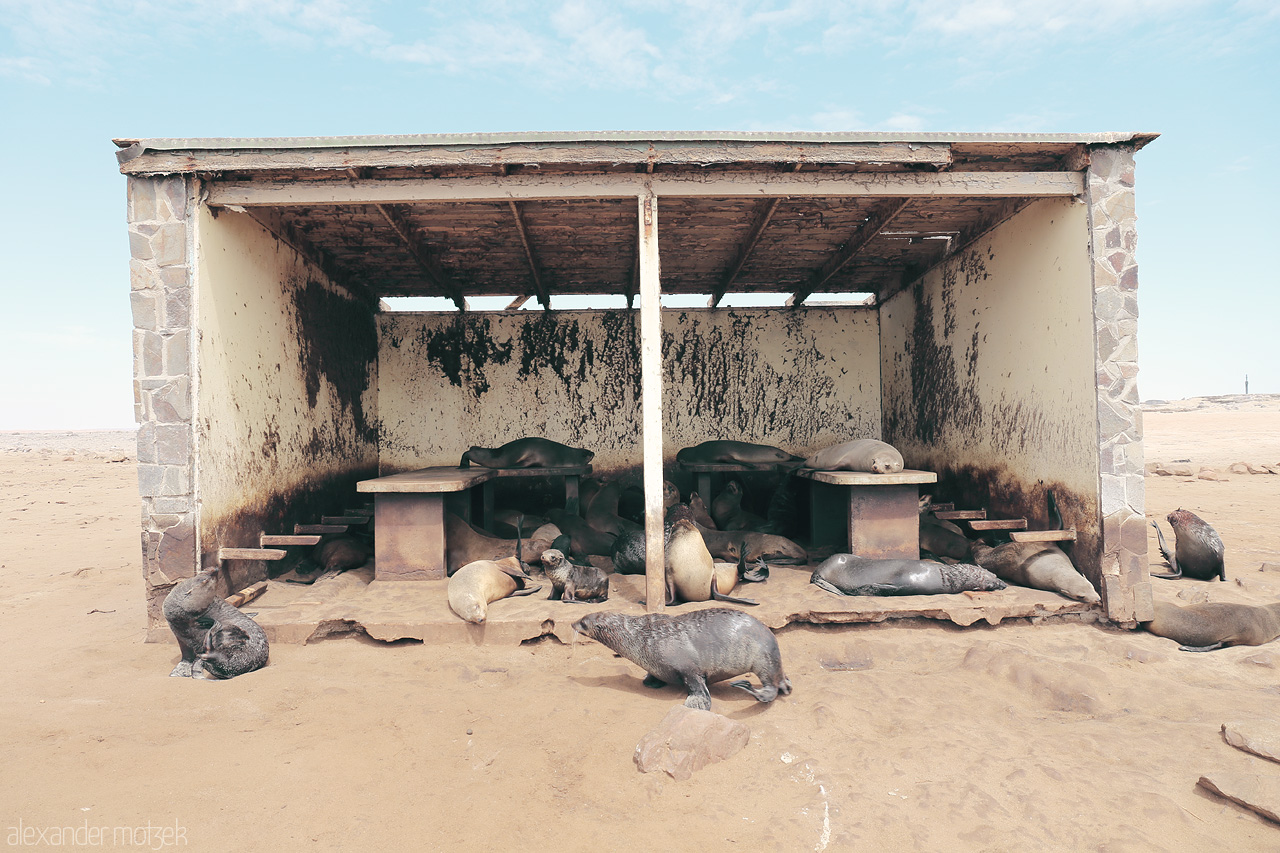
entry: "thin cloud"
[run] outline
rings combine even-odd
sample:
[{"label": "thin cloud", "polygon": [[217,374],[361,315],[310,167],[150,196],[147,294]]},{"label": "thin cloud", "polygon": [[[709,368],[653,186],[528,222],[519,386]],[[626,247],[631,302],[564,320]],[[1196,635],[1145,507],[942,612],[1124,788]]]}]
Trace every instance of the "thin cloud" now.
[{"label": "thin cloud", "polygon": [[33,57],[0,57],[0,77],[11,77],[46,86],[50,85],[51,81],[49,77],[40,70],[46,63]]}]

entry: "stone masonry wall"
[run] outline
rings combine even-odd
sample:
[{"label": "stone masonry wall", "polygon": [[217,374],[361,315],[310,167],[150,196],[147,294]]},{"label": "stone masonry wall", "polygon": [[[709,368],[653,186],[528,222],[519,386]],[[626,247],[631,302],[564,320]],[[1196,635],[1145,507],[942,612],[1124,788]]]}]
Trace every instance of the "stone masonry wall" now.
[{"label": "stone masonry wall", "polygon": [[1137,304],[1138,270],[1135,253],[1137,243],[1134,151],[1131,146],[1099,146],[1091,149],[1086,188],[1092,241],[1101,511],[1103,524],[1102,592],[1107,617],[1115,623],[1129,624],[1153,618],[1148,566],[1141,408],[1138,391]]},{"label": "stone masonry wall", "polygon": [[129,178],[127,192],[133,338],[135,419],[138,423],[138,480],[141,499],[141,539],[150,628],[165,626],[161,608],[165,595],[176,582],[195,573],[197,560],[192,440],[193,402],[191,339],[193,303],[191,281],[193,246],[188,225],[194,181],[180,176],[165,178]]}]

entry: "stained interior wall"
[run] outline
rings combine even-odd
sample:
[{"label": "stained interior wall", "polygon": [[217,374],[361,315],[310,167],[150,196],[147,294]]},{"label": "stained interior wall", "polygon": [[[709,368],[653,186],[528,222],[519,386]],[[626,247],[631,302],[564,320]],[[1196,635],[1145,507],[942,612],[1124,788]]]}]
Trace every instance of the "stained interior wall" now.
[{"label": "stained interior wall", "polygon": [[1098,586],[1100,553],[1098,441],[1092,291],[1086,205],[1068,199],[1037,201],[880,306],[885,438],[900,448],[909,466],[939,472],[938,493],[967,507],[987,507],[992,517],[1028,517],[1032,528],[1047,526],[1046,491],[1053,488],[1066,525],[1076,525],[1080,538],[1071,548],[1076,565]]},{"label": "stained interior wall", "polygon": [[[294,523],[318,523],[322,514],[335,514],[356,502],[355,481],[377,474],[376,414],[377,334],[373,312],[246,214],[202,207],[198,222],[198,309],[196,442],[201,560],[208,565],[219,547],[258,547],[259,533],[292,533]],[[230,561],[229,588],[259,579],[266,571],[262,563]]]},{"label": "stained interior wall", "polygon": [[[614,476],[639,469],[642,455],[638,311],[567,311],[470,314],[390,313],[381,315],[378,396],[381,431],[380,463],[383,474],[435,465],[455,465],[470,445],[493,447],[524,436],[542,436],[595,451],[594,471]],[[733,439],[776,445],[799,455],[856,437],[879,437],[881,425],[879,328],[876,310],[859,307],[834,308],[665,310],[662,315],[664,458],[669,469],[679,449],[710,439]]]}]

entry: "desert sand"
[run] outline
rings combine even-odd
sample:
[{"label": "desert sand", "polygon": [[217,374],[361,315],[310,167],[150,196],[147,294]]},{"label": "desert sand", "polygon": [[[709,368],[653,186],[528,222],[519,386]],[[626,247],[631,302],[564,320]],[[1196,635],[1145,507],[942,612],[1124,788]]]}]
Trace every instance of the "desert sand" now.
[{"label": "desert sand", "polygon": [[[1228,746],[1220,730],[1225,722],[1280,728],[1280,644],[1187,654],[1169,640],[1100,623],[1013,620],[964,628],[920,618],[866,625],[787,627],[777,636],[794,692],[766,706],[730,686],[712,687],[713,710],[746,724],[751,736],[745,749],[682,780],[638,771],[632,758],[637,742],[685,697],[677,688],[645,689],[642,670],[589,640],[567,646],[553,639],[520,646],[389,644],[352,637],[273,647],[268,668],[224,683],[167,677],[179,654],[174,643],[146,643],[135,474],[129,433],[0,433],[0,637],[5,657],[0,716],[0,833],[33,847],[77,846],[74,830],[96,847],[208,850],[754,850],[1280,850],[1280,825],[1196,785],[1199,777],[1246,775],[1280,800],[1280,765]],[[1211,466],[1223,479],[1148,475],[1148,516],[1189,508],[1214,525],[1226,543],[1228,583],[1153,580],[1158,599],[1269,602],[1280,596],[1280,572],[1259,570],[1264,562],[1280,563],[1280,474],[1226,474],[1230,463],[1280,464],[1280,402],[1234,398],[1153,405],[1145,416],[1147,460]],[[1149,557],[1154,572],[1162,566],[1152,532]]]}]

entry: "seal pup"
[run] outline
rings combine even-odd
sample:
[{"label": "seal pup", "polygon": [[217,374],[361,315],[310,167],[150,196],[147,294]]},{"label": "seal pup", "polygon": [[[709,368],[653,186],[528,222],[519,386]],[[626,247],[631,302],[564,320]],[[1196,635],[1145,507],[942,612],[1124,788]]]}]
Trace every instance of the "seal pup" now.
[{"label": "seal pup", "polygon": [[1153,620],[1143,623],[1143,627],[1152,634],[1176,640],[1184,651],[1205,652],[1236,645],[1260,645],[1270,642],[1280,636],[1280,602],[1259,606],[1220,602],[1208,602],[1182,607],[1167,602],[1155,601]]},{"label": "seal pup", "polygon": [[795,456],[774,446],[729,440],[711,440],[689,447],[682,448],[677,454],[677,461],[692,464],[704,464],[721,463],[747,466],[760,470],[767,470],[779,465],[796,467],[803,461],[802,457]]},{"label": "seal pup", "polygon": [[465,621],[477,624],[483,624],[487,617],[487,608],[490,603],[507,597],[533,594],[541,589],[541,585],[529,586],[531,579],[521,568],[517,558],[510,557],[497,560],[478,560],[463,566],[449,578],[447,591],[450,608]]},{"label": "seal pup", "polygon": [[192,678],[208,680],[224,680],[265,666],[268,656],[267,640],[260,628],[252,634],[239,624],[224,624],[215,622],[206,635],[204,647],[192,667]]},{"label": "seal pup", "polygon": [[459,467],[467,469],[472,461],[483,467],[498,468],[569,467],[586,465],[594,458],[595,452],[579,448],[574,448],[542,437],[527,437],[511,441],[497,448],[472,447],[462,455]]},{"label": "seal pup", "polygon": [[1220,537],[1213,527],[1190,511],[1179,509],[1168,514],[1167,521],[1173,529],[1175,537],[1175,552],[1168,549],[1158,523],[1154,520],[1150,523],[1156,529],[1160,553],[1174,571],[1168,573],[1151,573],[1152,578],[1176,579],[1185,576],[1201,580],[1211,580],[1215,577],[1225,582],[1224,546]]},{"label": "seal pup", "polygon": [[537,560],[541,553],[548,548],[561,532],[554,524],[542,525],[529,538],[512,540],[493,537],[453,513],[445,512],[447,574],[452,574],[468,563],[478,560],[499,560],[506,557],[515,557],[519,548],[531,560]]},{"label": "seal pup", "polygon": [[572,563],[560,550],[552,548],[543,552],[540,558],[544,573],[553,586],[547,600],[575,601],[597,603],[607,600],[608,596],[609,581],[606,574],[594,566],[582,566]]},{"label": "seal pup", "polygon": [[[265,666],[269,656],[269,647],[265,632],[254,620],[222,599],[216,592],[217,569],[209,569],[182,581],[171,590],[163,602],[163,613],[178,643],[182,658],[170,673],[170,677],[191,677],[204,668],[198,658],[201,653],[210,653],[208,646],[211,628],[229,632],[215,638],[215,653],[219,647],[216,643],[223,637],[238,644],[235,649],[227,648],[226,658],[229,663],[234,659],[236,665],[225,670],[218,678],[230,678]],[[231,629],[238,629],[243,635],[233,633]]]},{"label": "seal pup", "polygon": [[809,582],[827,591],[845,596],[880,596],[945,594],[969,591],[992,591],[1006,589],[1007,584],[991,572],[976,565],[960,563],[952,565],[930,560],[890,559],[866,559],[847,553],[837,553],[818,565]]},{"label": "seal pup", "polygon": [[768,524],[764,518],[743,509],[741,503],[744,492],[743,484],[735,479],[729,481],[721,492],[713,500],[710,506],[710,513],[718,530],[760,530]]},{"label": "seal pup", "polygon": [[1070,598],[1092,604],[1100,604],[1100,597],[1088,580],[1076,569],[1067,555],[1056,544],[1045,542],[1008,542],[993,548],[981,542],[975,542],[970,548],[973,561],[1006,582],[1058,593]]},{"label": "seal pup", "polygon": [[772,632],[760,621],[742,611],[726,608],[711,608],[672,616],[664,614],[627,615],[614,611],[592,612],[573,623],[574,631],[592,638],[643,668],[648,673],[643,683],[647,686],[682,685],[688,690],[687,707],[710,710],[709,684],[747,673],[754,673],[762,684],[757,689],[748,680],[732,681],[731,685],[744,690],[761,702],[771,702],[778,694],[788,695],[793,687],[783,671],[779,646]]},{"label": "seal pup", "polygon": [[881,474],[896,473],[904,469],[904,461],[899,451],[891,445],[875,439],[859,439],[820,450],[804,460],[804,467],[819,470],[843,470]]}]

